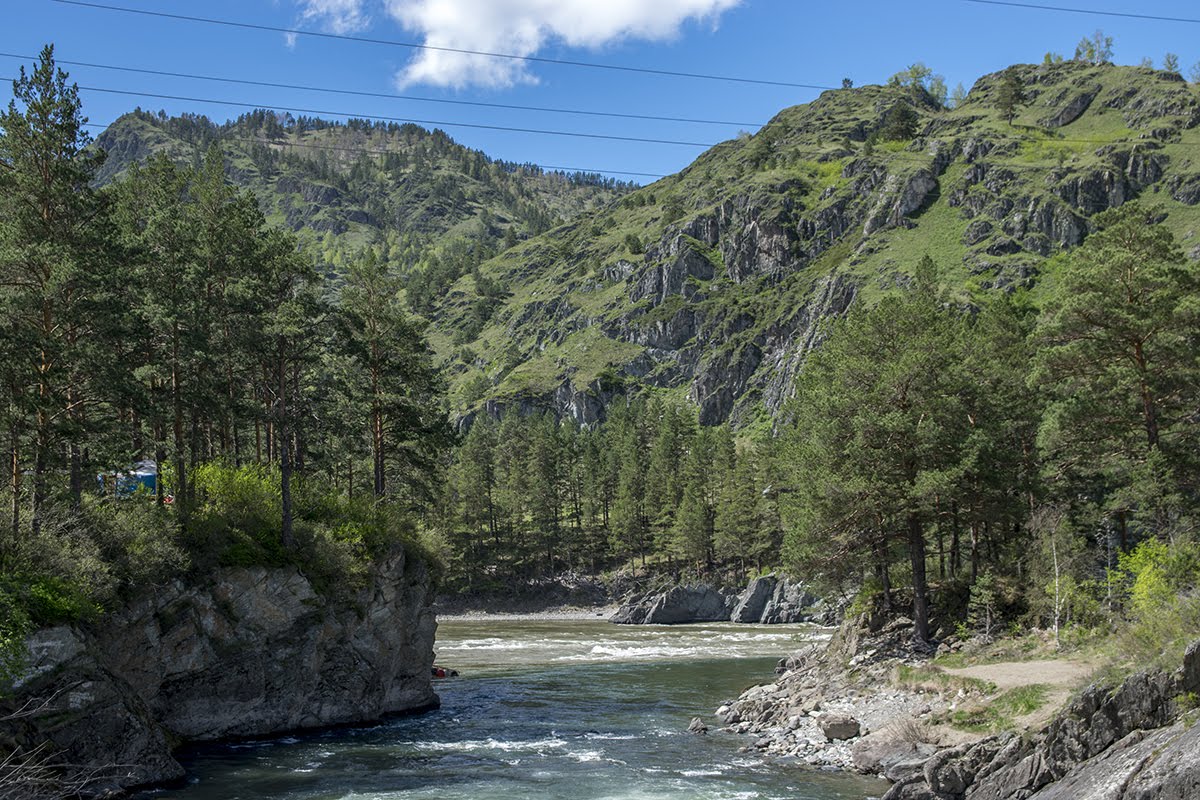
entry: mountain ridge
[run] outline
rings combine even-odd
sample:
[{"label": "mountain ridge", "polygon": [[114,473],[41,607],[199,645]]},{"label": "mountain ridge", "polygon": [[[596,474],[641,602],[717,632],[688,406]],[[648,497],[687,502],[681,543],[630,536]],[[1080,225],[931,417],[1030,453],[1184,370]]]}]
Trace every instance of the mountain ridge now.
[{"label": "mountain ridge", "polygon": [[[335,264],[361,246],[375,246],[405,272],[410,305],[428,321],[427,334],[449,377],[452,411],[466,425],[478,414],[545,411],[585,424],[601,420],[613,398],[636,392],[663,393],[692,403],[705,424],[771,425],[790,395],[792,379],[831,318],[907,283],[908,270],[926,253],[938,264],[942,280],[965,304],[986,291],[1033,291],[1052,270],[1055,256],[1078,245],[1090,231],[1090,216],[1144,195],[1163,205],[1168,225],[1186,242],[1200,229],[1200,170],[1192,162],[1200,147],[1200,93],[1176,74],[1144,68],[1065,62],[1019,66],[981,77],[959,107],[944,109],[917,83],[830,90],[809,103],[784,109],[759,131],[714,146],[678,173],[641,188],[596,180],[563,190],[525,188],[539,214],[509,204],[501,214],[492,211],[471,182],[487,157],[458,155],[458,194],[445,164],[430,169],[454,202],[393,204],[397,225],[372,227],[331,211],[343,197],[326,192],[320,174],[298,190],[306,210],[297,213],[297,187],[276,180],[265,203],[283,224],[320,231],[325,259]],[[1015,75],[1027,97],[1010,124],[997,107],[1003,75]],[[483,244],[448,268],[427,256],[455,239]],[[289,135],[327,146],[329,124],[293,119]],[[278,118],[259,112],[238,122],[263,139],[280,136]],[[243,162],[269,148],[230,159],[230,178],[254,189],[255,177]],[[404,170],[366,183],[386,195],[417,170],[407,161]],[[384,126],[384,135],[409,137],[436,151],[439,134]],[[342,128],[362,142],[381,133],[368,123],[349,123]],[[354,180],[355,163],[340,156],[333,167]],[[139,154],[115,148],[114,172]],[[401,229],[419,236],[417,244],[395,247]]]}]

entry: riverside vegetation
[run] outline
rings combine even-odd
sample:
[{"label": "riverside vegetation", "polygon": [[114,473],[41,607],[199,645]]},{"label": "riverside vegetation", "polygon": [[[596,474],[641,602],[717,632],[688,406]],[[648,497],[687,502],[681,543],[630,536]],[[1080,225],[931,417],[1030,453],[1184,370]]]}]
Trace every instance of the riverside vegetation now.
[{"label": "riverside vegetation", "polygon": [[[1172,71],[1112,66],[1099,57],[1019,67],[983,78],[949,109],[928,72],[910,68],[887,85],[842,89],[781,113],[758,133],[716,146],[680,174],[643,188],[495,164],[435,132],[251,115],[227,126],[135,112],[89,143],[78,98],[48,51],[16,84],[0,138],[0,233],[4,422],[11,453],[9,518],[3,543],[3,641],[9,671],[19,670],[29,627],[99,615],[139,588],[216,565],[296,564],[332,591],[398,541],[425,553],[455,589],[497,588],[571,569],[657,568],[708,575],[784,566],[860,612],[910,613],[917,646],[1026,623],[1051,628],[1060,647],[1116,636],[1121,664],[1177,662],[1200,625],[1199,453],[1200,309],[1194,251],[1200,183],[1190,158],[1200,140],[1200,93]],[[160,464],[157,496],[131,504],[87,490],[85,476],[141,457]],[[379,146],[377,157],[286,152],[312,142]],[[403,175],[419,176],[417,195],[372,192]]]}]

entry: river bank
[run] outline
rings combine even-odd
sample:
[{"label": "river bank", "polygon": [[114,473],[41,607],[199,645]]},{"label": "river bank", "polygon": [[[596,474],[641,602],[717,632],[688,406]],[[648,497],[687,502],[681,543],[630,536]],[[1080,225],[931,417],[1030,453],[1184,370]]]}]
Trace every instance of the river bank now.
[{"label": "river bank", "polygon": [[29,661],[8,695],[0,700],[0,750],[6,769],[0,769],[0,790],[13,790],[18,798],[115,796],[127,788],[181,780],[186,774],[175,754],[186,743],[282,735],[287,732],[375,721],[389,715],[429,710],[439,704],[430,679],[436,622],[429,606],[431,580],[425,563],[400,549],[373,565],[361,589],[344,598],[325,595],[294,567],[227,567],[187,584],[180,579],[146,593],[94,623],[48,627],[28,637]]},{"label": "river bank", "polygon": [[1089,682],[1094,664],[1052,658],[948,669],[931,663],[930,653],[910,648],[911,622],[901,618],[874,632],[860,620],[844,624],[825,645],[810,644],[788,659],[776,681],[753,687],[715,711],[722,729],[751,739],[742,750],[800,761],[813,766],[849,770],[885,777],[892,783],[885,800],[1011,800],[1065,798],[1073,800],[1181,800],[1200,795],[1200,734],[1192,731],[1196,716],[1194,697],[1200,690],[1200,641],[1189,647],[1179,671],[1136,673],[1120,683]]}]

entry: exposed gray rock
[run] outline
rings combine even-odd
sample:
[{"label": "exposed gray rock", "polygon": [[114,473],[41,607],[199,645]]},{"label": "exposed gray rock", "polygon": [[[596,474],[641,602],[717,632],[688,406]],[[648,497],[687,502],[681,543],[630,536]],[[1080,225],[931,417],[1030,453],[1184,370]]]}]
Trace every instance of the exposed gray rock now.
[{"label": "exposed gray rock", "polygon": [[882,774],[894,781],[900,781],[920,772],[926,760],[936,752],[936,747],[929,744],[913,742],[898,738],[891,729],[873,732],[857,740],[851,747],[851,756],[855,768],[861,772],[873,774]]},{"label": "exposed gray rock", "polygon": [[1099,93],[1101,87],[1096,85],[1074,95],[1052,115],[1042,121],[1043,125],[1049,127],[1062,127],[1075,121],[1085,113]]},{"label": "exposed gray rock", "polygon": [[707,584],[676,586],[662,592],[652,592],[632,599],[624,604],[609,618],[610,622],[621,624],[674,624],[728,620],[733,600]]},{"label": "exposed gray rock", "polygon": [[32,664],[20,681],[19,693],[0,704],[0,713],[36,697],[45,702],[37,711],[0,727],[0,737],[27,751],[39,742],[49,742],[59,762],[100,771],[92,789],[98,792],[178,778],[183,774],[171,751],[182,742],[265,735],[282,731],[372,720],[387,714],[431,708],[438,702],[431,686],[432,647],[436,623],[429,605],[429,579],[424,564],[399,553],[374,568],[365,587],[347,601],[335,602],[317,594],[307,579],[293,569],[219,569],[205,586],[188,586],[179,581],[137,600],[94,626],[43,630],[30,637]]},{"label": "exposed gray rock", "polygon": [[820,728],[825,737],[830,740],[845,740],[859,736],[861,730],[860,723],[852,717],[841,715],[827,715],[822,717],[819,722]]},{"label": "exposed gray rock", "polygon": [[1046,730],[1033,740],[1009,734],[940,752],[925,762],[921,777],[907,779],[893,786],[883,799],[938,798],[945,800],[1178,800],[1200,796],[1200,729],[1174,722],[1178,713],[1175,697],[1200,683],[1200,641],[1188,648],[1183,666],[1175,676],[1159,672],[1134,674],[1114,690],[1101,684],[1089,687],[1049,724]]},{"label": "exposed gray rock", "polygon": [[[690,298],[695,295],[696,289],[691,279],[707,281],[714,277],[713,263],[681,237],[672,241],[665,254],[663,262],[646,270],[631,291],[630,298],[633,303],[648,297],[653,305],[659,305],[672,295],[678,295]],[[647,260],[659,254],[647,252]]]},{"label": "exposed gray rock", "polygon": [[812,621],[816,616],[821,615],[824,609],[820,599],[808,592],[804,586],[800,583],[784,579],[777,582],[772,596],[766,603],[759,621],[764,624],[779,624]]},{"label": "exposed gray rock", "polygon": [[1182,731],[1178,725],[1169,730],[1178,734],[1170,738],[1165,731],[1157,737],[1160,741],[1150,750],[1152,757],[1129,783],[1125,789],[1122,800],[1189,800],[1200,797],[1200,726],[1193,725]]},{"label": "exposed gray rock", "polygon": [[938,187],[937,179],[927,170],[921,168],[906,178],[895,175],[889,175],[884,185],[882,193],[866,221],[863,229],[864,235],[869,235],[888,227],[896,227],[905,225],[907,217],[922,208],[926,203],[929,197]]},{"label": "exposed gray rock", "polygon": [[764,610],[769,599],[773,596],[778,579],[772,574],[754,579],[740,596],[731,616],[731,621],[741,623],[757,623],[762,619]]},{"label": "exposed gray rock", "polygon": [[1169,181],[1169,188],[1173,199],[1188,205],[1195,205],[1200,204],[1200,175],[1188,175],[1190,176],[1177,177]]}]

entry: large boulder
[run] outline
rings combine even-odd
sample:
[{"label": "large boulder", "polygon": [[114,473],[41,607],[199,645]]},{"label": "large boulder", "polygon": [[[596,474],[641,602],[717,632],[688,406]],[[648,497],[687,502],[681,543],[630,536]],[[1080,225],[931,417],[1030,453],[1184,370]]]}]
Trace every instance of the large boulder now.
[{"label": "large boulder", "polygon": [[773,574],[753,579],[744,592],[739,596],[738,601],[731,615],[731,621],[739,623],[757,623],[761,621],[767,604],[774,594],[778,579]]},{"label": "large boulder", "polygon": [[837,714],[831,714],[820,717],[819,726],[823,734],[829,741],[850,739],[860,735],[861,729],[860,723],[851,716]]},{"label": "large boulder", "polygon": [[728,597],[716,589],[706,584],[676,586],[661,592],[652,592],[634,597],[624,603],[608,620],[617,624],[677,624],[699,622],[728,621],[736,597]]},{"label": "large boulder", "polygon": [[730,604],[725,596],[707,584],[701,584],[692,586],[676,586],[656,598],[646,614],[645,624],[673,624],[693,622],[727,621],[730,614]]},{"label": "large boulder", "polygon": [[858,739],[851,747],[851,758],[856,770],[869,774],[881,774],[893,781],[900,780],[919,773],[925,761],[937,751],[937,746],[923,742],[913,742],[899,736],[891,728],[871,733]]}]

